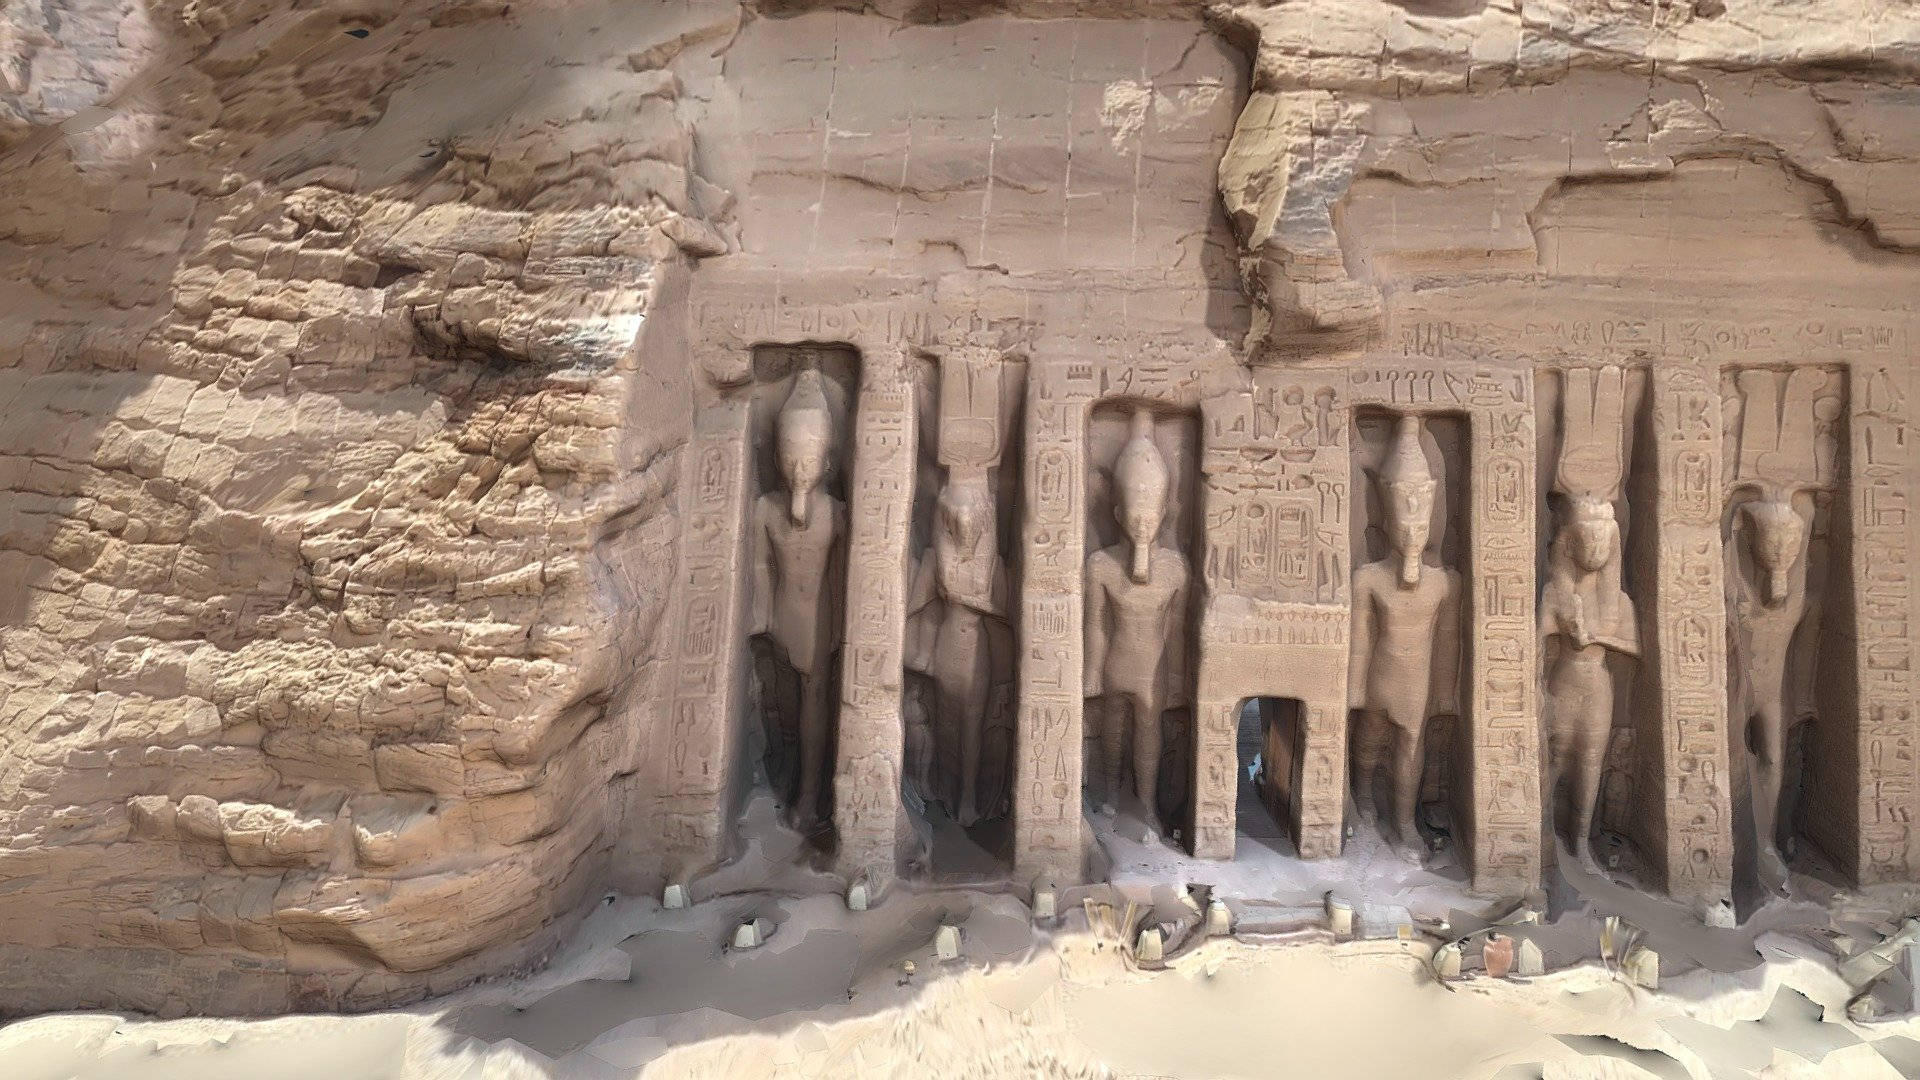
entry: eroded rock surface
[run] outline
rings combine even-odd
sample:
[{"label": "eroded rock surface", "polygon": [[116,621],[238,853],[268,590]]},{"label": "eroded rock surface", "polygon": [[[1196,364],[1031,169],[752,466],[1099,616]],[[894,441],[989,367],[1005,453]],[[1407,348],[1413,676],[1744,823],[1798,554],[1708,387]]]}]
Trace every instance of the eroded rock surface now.
[{"label": "eroded rock surface", "polygon": [[[145,4],[34,0],[0,24],[0,908],[0,1006],[264,1012],[389,1004],[539,961],[601,890],[688,882],[732,854],[730,819],[751,779],[745,598],[710,579],[745,573],[739,538],[755,443],[791,373],[853,348],[836,491],[851,504],[847,642],[830,805],[840,872],[876,883],[918,866],[900,790],[955,791],[899,654],[936,493],[956,475],[982,491],[974,565],[1009,567],[1022,586],[942,580],[927,593],[1005,622],[978,672],[939,673],[993,749],[968,760],[965,805],[1016,820],[1003,876],[1083,870],[1079,595],[1085,555],[1115,542],[1110,484],[1124,422],[1096,402],[1154,401],[1171,455],[1169,522],[1206,589],[1197,691],[1175,690],[1176,840],[1211,858],[1233,852],[1233,727],[1242,698],[1273,693],[1208,667],[1209,640],[1254,644],[1279,606],[1345,611],[1358,540],[1299,537],[1316,579],[1298,585],[1273,563],[1214,551],[1277,483],[1366,500],[1347,442],[1456,372],[1458,414],[1534,448],[1565,368],[1604,363],[1647,371],[1650,442],[1625,489],[1689,530],[1629,552],[1645,714],[1619,726],[1592,813],[1642,846],[1651,887],[1714,905],[1750,874],[1732,838],[1752,813],[1730,790],[1747,775],[1727,739],[1725,631],[1722,482],[1791,489],[1820,544],[1856,537],[1862,554],[1831,557],[1861,644],[1836,660],[1849,717],[1808,767],[1820,821],[1804,831],[1854,883],[1920,875],[1911,649],[1913,290],[1920,281],[1920,17],[1901,5],[1760,0],[1317,0],[1204,7],[1178,0],[623,5],[592,0]],[[1525,504],[1526,523],[1472,517],[1516,545],[1470,565],[1469,716],[1516,721],[1476,735],[1485,787],[1454,792],[1476,881],[1528,886],[1542,871],[1533,699],[1533,504],[1554,488],[1547,450],[1471,487],[1453,447],[1455,498]],[[1301,689],[1302,790],[1274,796],[1300,852],[1339,849],[1345,694]],[[1819,368],[1847,388],[1802,395],[1822,424],[1787,480],[1722,448],[1769,391],[1734,371]],[[1311,612],[1311,665],[1346,671],[1345,616]],[[1220,441],[1257,393],[1275,450]],[[1656,410],[1711,401],[1710,429]]]}]

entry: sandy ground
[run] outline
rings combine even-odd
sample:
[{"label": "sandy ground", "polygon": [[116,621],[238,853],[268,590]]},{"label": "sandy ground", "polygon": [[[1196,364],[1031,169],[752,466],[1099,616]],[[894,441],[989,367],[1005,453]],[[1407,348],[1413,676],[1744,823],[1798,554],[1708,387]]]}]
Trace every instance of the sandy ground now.
[{"label": "sandy ground", "polygon": [[[697,886],[692,908],[666,912],[650,899],[609,897],[545,973],[496,982],[408,1010],[353,1017],[154,1021],[101,1014],[44,1016],[0,1028],[0,1075],[12,1080],[125,1077],[149,1080],[316,1080],[673,1077],[1043,1077],[1560,1078],[1920,1077],[1920,1020],[1855,1025],[1844,1008],[1855,992],[1836,972],[1835,944],[1792,919],[1812,905],[1780,905],[1738,931],[1709,932],[1644,903],[1632,912],[1641,939],[1663,948],[1660,991],[1633,986],[1609,963],[1577,957],[1608,907],[1606,882],[1578,882],[1599,896],[1537,931],[1550,960],[1571,965],[1534,980],[1475,977],[1440,983],[1425,964],[1437,938],[1335,941],[1321,928],[1283,928],[1268,909],[1220,887],[1241,918],[1234,937],[1184,936],[1162,970],[1136,964],[1114,924],[1128,917],[1193,924],[1170,878],[1149,881],[1117,859],[1115,886],[1062,894],[1062,918],[1037,921],[1021,899],[1001,892],[896,888],[869,912],[852,912],[807,865],[797,837],[764,827],[743,859]],[[759,917],[775,929],[758,949],[729,948],[734,927]],[[934,956],[934,937],[942,922],[962,928],[963,956],[947,963]],[[1455,908],[1451,935],[1473,929],[1472,914]]]}]

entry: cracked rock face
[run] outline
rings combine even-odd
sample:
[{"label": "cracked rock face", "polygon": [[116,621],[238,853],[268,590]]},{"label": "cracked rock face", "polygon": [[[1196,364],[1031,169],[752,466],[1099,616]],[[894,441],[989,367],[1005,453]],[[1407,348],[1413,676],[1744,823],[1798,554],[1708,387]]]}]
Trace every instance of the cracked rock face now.
[{"label": "cracked rock face", "polygon": [[[1317,0],[1205,7],[1180,0],[650,5],[587,0],[144,4],[33,0],[0,23],[0,855],[0,1011],[92,1006],[252,1013],[390,1005],[540,960],[600,889],[657,887],[655,762],[669,752],[666,615],[678,556],[695,542],[683,501],[697,381],[726,382],[702,352],[693,287],[744,266],[804,288],[820,273],[871,275],[873,287],[1036,295],[1084,322],[1225,342],[1242,364],[1377,347],[1474,349],[1444,325],[1546,325],[1526,312],[1586,304],[1618,282],[1684,283],[1686,303],[1739,319],[1773,319],[1779,296],[1885,313],[1912,301],[1920,239],[1920,16],[1900,5],[1738,0]],[[1542,329],[1538,357],[1582,348]]]}]

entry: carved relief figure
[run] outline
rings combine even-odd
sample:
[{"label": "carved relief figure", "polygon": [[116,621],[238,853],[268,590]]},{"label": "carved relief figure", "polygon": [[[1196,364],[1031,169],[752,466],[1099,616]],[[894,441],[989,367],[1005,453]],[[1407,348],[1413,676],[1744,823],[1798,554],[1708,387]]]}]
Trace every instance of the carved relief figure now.
[{"label": "carved relief figure", "polygon": [[933,684],[934,729],[957,743],[960,775],[942,786],[958,823],[968,827],[999,809],[984,803],[998,794],[983,797],[982,767],[989,717],[1005,710],[1008,694],[1012,634],[1007,621],[1010,593],[1005,565],[999,554],[994,499],[984,472],[954,466],[937,500],[931,552],[918,564],[908,602],[909,628],[906,666],[929,676]]},{"label": "carved relief figure", "polygon": [[1386,768],[1393,827],[1389,838],[1410,852],[1418,841],[1415,813],[1425,757],[1423,742],[1426,720],[1436,715],[1457,714],[1461,586],[1460,574],[1427,556],[1432,518],[1439,507],[1438,486],[1422,443],[1419,417],[1400,416],[1391,449],[1377,474],[1391,550],[1388,558],[1359,567],[1354,578],[1349,696],[1353,715],[1353,794],[1361,821],[1375,821],[1375,773]]},{"label": "carved relief figure", "polygon": [[1134,791],[1153,829],[1162,745],[1162,714],[1183,699],[1187,673],[1186,619],[1190,573],[1188,562],[1180,550],[1157,543],[1166,512],[1172,476],[1153,438],[1154,419],[1143,406],[1132,413],[1129,437],[1115,465],[1116,514],[1127,539],[1090,556],[1087,563],[1084,694],[1102,698],[1100,767],[1104,806],[1111,813],[1117,800],[1127,739],[1132,736]]},{"label": "carved relief figure", "polygon": [[1566,371],[1561,400],[1561,444],[1555,483],[1561,522],[1550,547],[1548,573],[1538,613],[1546,673],[1545,711],[1549,743],[1549,797],[1565,783],[1570,806],[1569,839],[1577,858],[1595,867],[1591,838],[1615,712],[1615,676],[1609,656],[1639,657],[1639,633],[1634,604],[1622,586],[1622,536],[1614,505],[1623,488],[1628,431],[1624,372],[1618,367]]},{"label": "carved relief figure", "polygon": [[832,767],[830,748],[833,733],[832,676],[843,632],[844,539],[848,532],[845,505],[822,487],[834,445],[833,418],[817,368],[802,369],[776,419],[776,454],[784,490],[764,493],[755,505],[751,633],[767,635],[777,660],[790,668],[799,683],[799,770],[788,803],[790,819],[799,828],[819,822],[828,772]]}]

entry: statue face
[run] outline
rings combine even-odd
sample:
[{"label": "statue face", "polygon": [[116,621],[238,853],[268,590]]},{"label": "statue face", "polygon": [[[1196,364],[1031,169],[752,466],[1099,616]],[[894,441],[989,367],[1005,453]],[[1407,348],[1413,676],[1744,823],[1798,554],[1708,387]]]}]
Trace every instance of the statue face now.
[{"label": "statue face", "polygon": [[781,439],[779,446],[779,464],[790,491],[797,493],[810,491],[819,485],[826,471],[826,445],[824,439],[801,436]]},{"label": "statue face", "polygon": [[1769,607],[1783,604],[1791,594],[1792,585],[1790,572],[1798,562],[1805,535],[1806,523],[1786,502],[1765,501],[1747,504],[1748,517],[1752,524],[1750,546],[1763,580],[1765,602]]},{"label": "statue face", "polygon": [[1429,538],[1434,500],[1435,482],[1428,481],[1386,484],[1387,497],[1388,537],[1395,551],[1406,557],[1417,557],[1425,550]]},{"label": "statue face", "polygon": [[1777,573],[1791,569],[1797,560],[1800,546],[1799,530],[1789,525],[1764,525],[1754,531],[1752,544],[1756,560],[1763,569]]},{"label": "statue face", "polygon": [[1129,539],[1137,546],[1150,546],[1155,542],[1164,516],[1164,500],[1155,498],[1144,492],[1123,492],[1117,516]]},{"label": "statue face", "polygon": [[1588,572],[1598,572],[1612,560],[1618,539],[1618,526],[1610,514],[1606,516],[1585,516],[1576,518],[1570,526],[1571,536],[1570,548],[1574,559],[1581,570]]},{"label": "statue face", "polygon": [[948,536],[961,548],[972,548],[991,525],[991,509],[984,497],[984,493],[973,487],[950,485],[943,494],[941,501],[942,520]]}]

